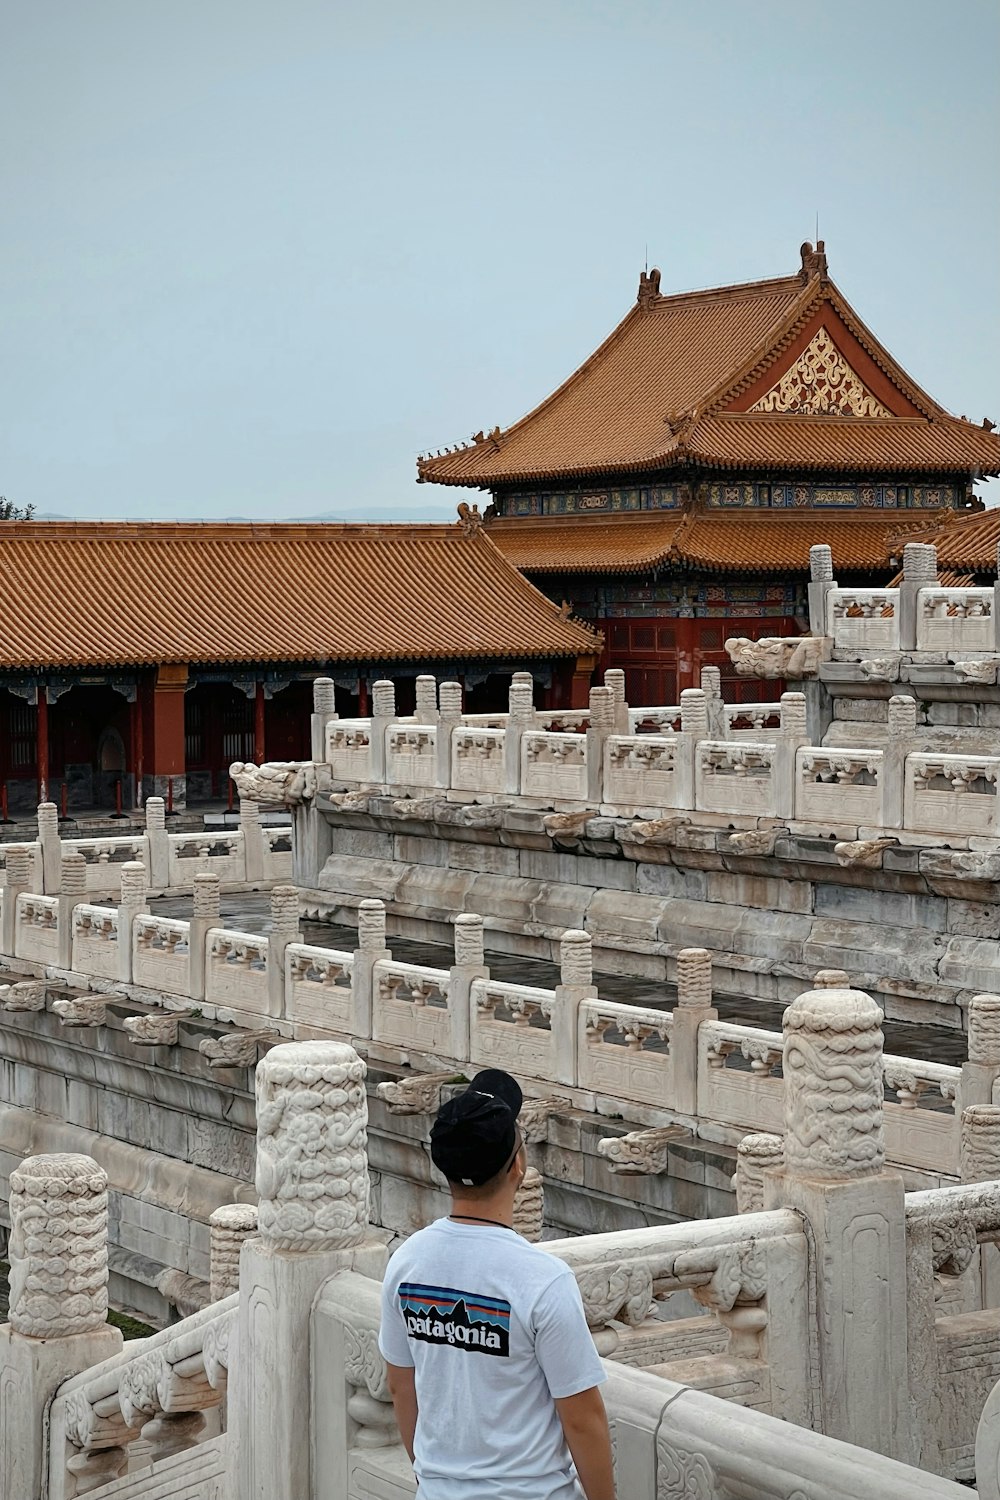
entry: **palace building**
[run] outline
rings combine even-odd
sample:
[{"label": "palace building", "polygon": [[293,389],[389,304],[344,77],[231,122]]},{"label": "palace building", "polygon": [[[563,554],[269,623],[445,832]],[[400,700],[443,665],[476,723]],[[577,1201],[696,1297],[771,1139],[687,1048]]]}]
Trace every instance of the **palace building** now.
[{"label": "palace building", "polygon": [[477,433],[470,443],[418,461],[418,480],[490,491],[486,520],[491,539],[534,583],[605,633],[604,666],[624,667],[630,703],[673,703],[708,664],[720,666],[734,701],[775,689],[735,678],[723,645],[728,636],[760,637],[805,631],[809,546],[830,543],[837,578],[847,584],[885,583],[896,569],[890,560],[899,536],[950,513],[980,508],[971,490],[975,479],[1000,472],[1000,439],[991,426],[953,417],[916,384],[853,311],[829,276],[823,242],[801,246],[801,269],[792,276],[675,295],[662,294],[658,270],[641,275],[637,302],[594,354],[555,391],[512,427]]},{"label": "palace building", "polygon": [[584,700],[601,644],[588,627],[570,619],[514,569],[474,515],[461,524],[415,526],[13,522],[0,524],[0,673],[0,779],[11,807],[33,808],[39,799],[66,800],[69,808],[132,805],[145,793],[169,795],[174,804],[225,796],[231,762],[308,758],[312,681],[318,674],[334,679],[339,714],[368,714],[371,681],[390,676],[397,680],[399,713],[413,712],[414,676],[425,670],[462,681],[469,712],[505,706],[512,671],[531,671],[538,701],[555,708]]}]

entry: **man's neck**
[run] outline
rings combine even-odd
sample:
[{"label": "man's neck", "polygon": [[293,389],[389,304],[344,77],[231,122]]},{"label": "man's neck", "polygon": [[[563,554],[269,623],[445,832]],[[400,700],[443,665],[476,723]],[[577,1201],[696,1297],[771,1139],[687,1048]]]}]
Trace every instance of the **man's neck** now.
[{"label": "man's neck", "polygon": [[474,1226],[479,1224],[509,1228],[513,1228],[513,1206],[507,1199],[499,1197],[495,1199],[477,1200],[470,1201],[454,1197],[449,1217],[457,1222],[467,1222]]}]

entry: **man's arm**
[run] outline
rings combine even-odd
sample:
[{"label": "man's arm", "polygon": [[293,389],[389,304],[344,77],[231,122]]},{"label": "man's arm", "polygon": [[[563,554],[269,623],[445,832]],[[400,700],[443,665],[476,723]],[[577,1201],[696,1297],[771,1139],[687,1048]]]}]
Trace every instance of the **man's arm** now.
[{"label": "man's arm", "polygon": [[555,1404],[569,1449],[587,1500],[615,1500],[612,1454],[607,1414],[599,1387],[594,1386],[574,1395],[556,1399]]},{"label": "man's arm", "polygon": [[388,1386],[401,1439],[412,1464],[414,1436],[418,1410],[415,1386],[415,1372],[413,1367],[393,1365],[387,1361]]}]

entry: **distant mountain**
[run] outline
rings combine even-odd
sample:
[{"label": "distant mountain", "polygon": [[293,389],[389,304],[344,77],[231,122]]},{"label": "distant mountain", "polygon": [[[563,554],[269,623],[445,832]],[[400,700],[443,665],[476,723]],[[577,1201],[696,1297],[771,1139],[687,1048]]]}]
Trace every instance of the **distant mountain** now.
[{"label": "distant mountain", "polygon": [[[355,509],[351,508],[291,517],[230,515],[223,517],[202,516],[197,519],[225,524],[267,524],[273,520],[305,525],[331,523],[370,523],[375,524],[445,522],[456,521],[457,515],[455,503],[449,500],[441,501],[428,498],[414,503]],[[111,523],[118,521],[182,521],[196,519],[191,517],[137,515],[76,517],[56,512],[36,512],[34,519],[40,521],[102,520]]]}]

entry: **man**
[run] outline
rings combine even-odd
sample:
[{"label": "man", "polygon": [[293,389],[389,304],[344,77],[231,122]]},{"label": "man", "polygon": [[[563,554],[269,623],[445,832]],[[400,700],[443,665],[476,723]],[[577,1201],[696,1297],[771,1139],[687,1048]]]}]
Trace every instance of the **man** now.
[{"label": "man", "polygon": [[512,1228],[514,1198],[526,1172],[526,1157],[517,1121],[523,1094],[513,1077],[497,1069],[479,1072],[466,1091],[441,1106],[431,1131],[431,1159],[450,1183],[452,1213],[411,1236],[392,1257],[383,1284],[380,1348],[388,1366],[389,1387],[402,1440],[417,1472],[420,1500],[581,1500],[614,1500],[611,1445],[600,1385],[606,1376],[586,1323],[576,1280],[565,1263],[523,1240]]}]

